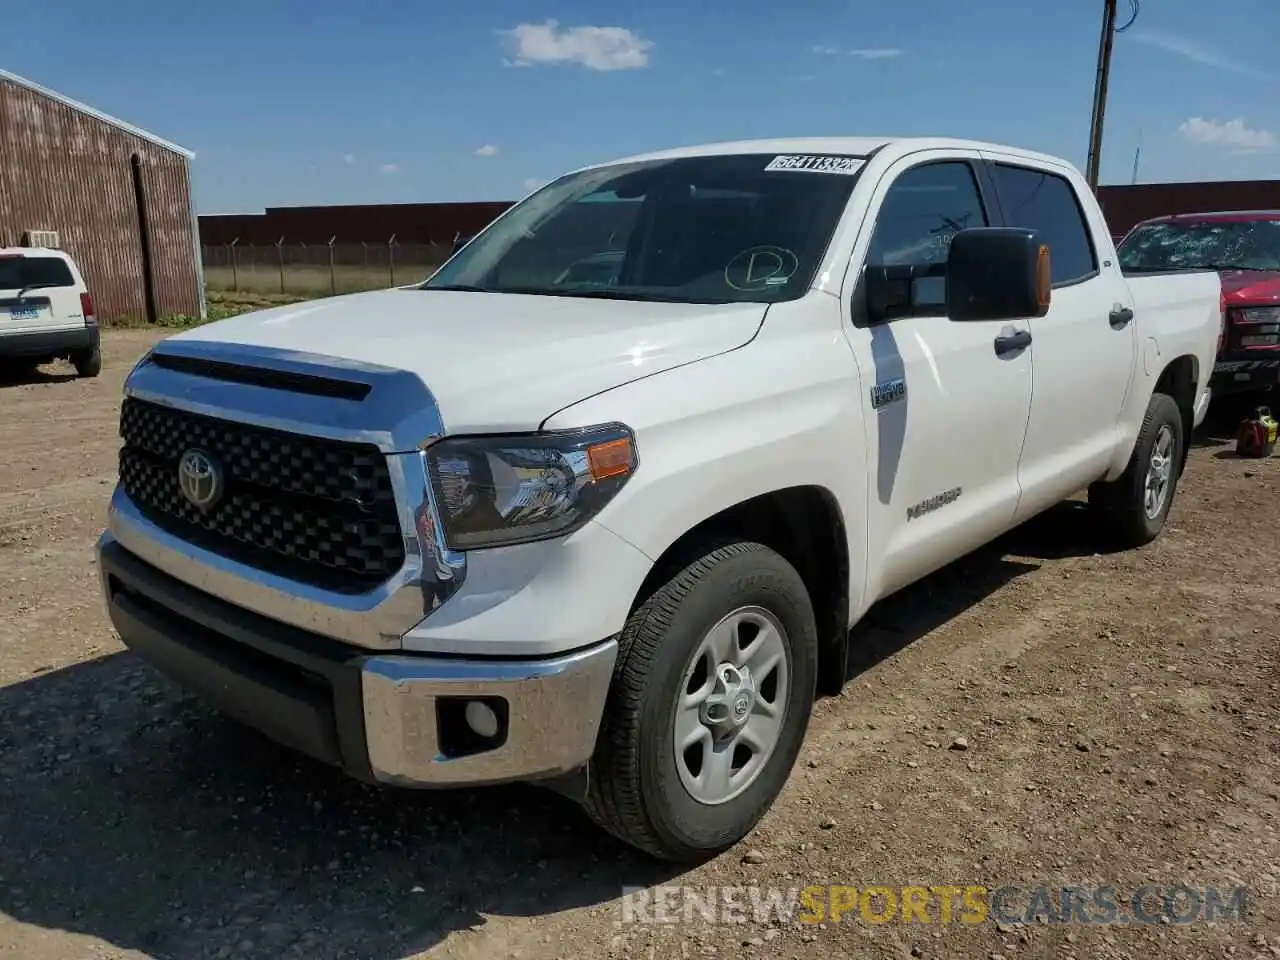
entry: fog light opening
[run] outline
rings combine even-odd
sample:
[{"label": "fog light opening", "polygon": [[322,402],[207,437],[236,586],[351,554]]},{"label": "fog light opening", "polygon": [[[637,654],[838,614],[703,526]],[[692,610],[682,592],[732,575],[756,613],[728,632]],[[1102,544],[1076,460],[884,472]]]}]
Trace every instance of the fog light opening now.
[{"label": "fog light opening", "polygon": [[505,698],[489,696],[445,696],[437,698],[438,743],[441,753],[448,758],[459,758],[499,748],[506,742],[509,731],[509,707]]}]

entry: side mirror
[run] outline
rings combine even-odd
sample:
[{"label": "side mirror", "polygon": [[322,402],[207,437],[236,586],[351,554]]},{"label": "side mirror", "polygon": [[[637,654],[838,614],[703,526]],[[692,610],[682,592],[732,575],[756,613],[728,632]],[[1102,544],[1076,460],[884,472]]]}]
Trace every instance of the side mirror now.
[{"label": "side mirror", "polygon": [[1050,306],[1052,283],[1050,252],[1036,231],[1019,228],[998,228],[980,227],[960,230],[951,237],[946,267],[946,314],[953,321],[1009,320],[1045,316]]},{"label": "side mirror", "polygon": [[866,298],[866,310],[870,320],[877,323],[925,312],[942,313],[942,302],[921,294],[930,284],[921,282],[933,280],[935,287],[942,282],[946,268],[945,264],[868,265],[865,269],[863,280]]}]

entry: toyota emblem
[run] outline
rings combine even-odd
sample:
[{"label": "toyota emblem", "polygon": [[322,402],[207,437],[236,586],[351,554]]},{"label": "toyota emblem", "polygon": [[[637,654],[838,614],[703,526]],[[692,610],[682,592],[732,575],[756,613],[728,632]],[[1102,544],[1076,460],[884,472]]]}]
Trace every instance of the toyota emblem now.
[{"label": "toyota emblem", "polygon": [[224,486],[222,470],[212,457],[200,450],[191,449],[183,452],[178,465],[178,480],[180,491],[187,500],[199,510],[206,512],[212,509],[222,497]]}]

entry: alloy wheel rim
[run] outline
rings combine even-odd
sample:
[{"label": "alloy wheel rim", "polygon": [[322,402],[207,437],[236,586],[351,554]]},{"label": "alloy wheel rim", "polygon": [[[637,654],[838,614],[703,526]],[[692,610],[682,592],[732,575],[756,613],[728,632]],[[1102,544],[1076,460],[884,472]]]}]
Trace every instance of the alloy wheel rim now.
[{"label": "alloy wheel rim", "polygon": [[1144,488],[1144,511],[1148,519],[1155,519],[1163,509],[1167,500],[1172,477],[1173,465],[1173,430],[1166,424],[1158,431],[1149,461]]}]

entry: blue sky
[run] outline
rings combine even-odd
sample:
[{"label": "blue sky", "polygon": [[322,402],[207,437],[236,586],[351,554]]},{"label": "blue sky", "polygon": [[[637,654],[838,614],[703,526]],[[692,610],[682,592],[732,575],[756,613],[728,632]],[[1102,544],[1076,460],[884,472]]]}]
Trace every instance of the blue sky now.
[{"label": "blue sky", "polygon": [[[253,211],[272,205],[512,198],[573,166],[650,149],[721,139],[783,135],[951,135],[980,137],[1060,154],[1084,167],[1102,0],[982,0],[972,7],[950,0],[801,0],[791,8],[774,0],[652,0],[644,4],[578,0],[486,0],[471,3],[307,0],[223,0],[185,5],[148,0],[63,0],[51,4],[6,4],[0,65],[197,151],[193,177],[201,213]],[[1135,148],[1142,143],[1141,180],[1280,178],[1280,66],[1273,53],[1280,24],[1278,0],[1146,0],[1133,27],[1117,38],[1106,130],[1103,182],[1129,182]],[[1130,0],[1120,0],[1122,23]]]}]

